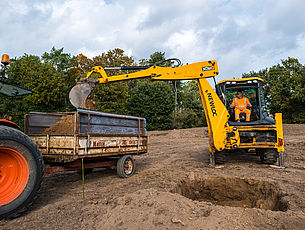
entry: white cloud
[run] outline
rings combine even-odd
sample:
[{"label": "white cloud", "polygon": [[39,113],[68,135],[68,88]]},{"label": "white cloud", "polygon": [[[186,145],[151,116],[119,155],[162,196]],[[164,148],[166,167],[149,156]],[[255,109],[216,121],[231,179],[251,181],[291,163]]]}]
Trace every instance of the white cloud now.
[{"label": "white cloud", "polygon": [[8,1],[7,8],[8,6],[11,10],[12,11],[16,12],[17,14],[26,15],[29,11],[30,7],[27,5],[25,0],[11,0],[13,1]]},{"label": "white cloud", "polygon": [[259,0],[217,0],[213,1],[201,0],[166,0],[144,0],[140,1],[130,0],[32,0],[1,0],[0,5],[2,11],[0,29],[0,54],[5,52],[13,56],[20,56],[24,53],[39,55],[55,46],[59,48],[64,47],[66,52],[74,54],[83,53],[91,57],[114,48],[121,48],[138,60],[142,58],[149,58],[149,55],[156,51],[166,52],[166,57],[178,57],[185,63],[216,59],[218,63],[221,77],[226,78],[240,75],[245,72],[262,69],[278,63],[289,56],[298,58],[301,62],[305,64],[305,40],[304,29],[305,17],[303,11],[305,7],[305,2],[300,0],[271,0],[267,1]]}]

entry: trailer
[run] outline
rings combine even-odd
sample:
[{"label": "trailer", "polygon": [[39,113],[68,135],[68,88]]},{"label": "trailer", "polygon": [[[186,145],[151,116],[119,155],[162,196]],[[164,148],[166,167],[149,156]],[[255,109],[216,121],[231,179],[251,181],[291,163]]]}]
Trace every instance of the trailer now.
[{"label": "trailer", "polygon": [[24,131],[32,140],[37,146],[42,154],[45,166],[45,173],[81,170],[83,165],[85,172],[93,171],[93,168],[116,167],[118,175],[125,178],[133,175],[135,170],[135,164],[133,155],[137,155],[147,153],[147,145],[146,122],[145,118],[130,116],[107,113],[83,109],[78,109],[74,112],[52,113],[32,113],[25,115]]}]

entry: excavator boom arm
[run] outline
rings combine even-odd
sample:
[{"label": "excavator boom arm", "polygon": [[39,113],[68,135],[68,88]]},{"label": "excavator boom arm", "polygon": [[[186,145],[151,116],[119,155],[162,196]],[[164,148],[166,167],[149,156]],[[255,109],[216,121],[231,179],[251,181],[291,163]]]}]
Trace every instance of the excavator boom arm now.
[{"label": "excavator boom arm", "polygon": [[[227,121],[229,117],[229,113],[220,99],[206,79],[207,78],[213,77],[218,75],[218,68],[217,63],[214,59],[213,61],[208,61],[195,63],[177,67],[166,67],[152,66],[140,71],[131,73],[112,76],[108,76],[105,71],[105,69],[100,66],[93,67],[93,69],[88,73],[86,78],[81,80],[70,92],[70,102],[76,107],[84,107],[86,99],[93,89],[96,84],[102,84],[119,81],[143,78],[149,78],[153,80],[191,80],[195,79],[197,80],[208,125],[210,137],[210,152],[221,151],[225,146]],[[94,79],[91,78],[94,73],[99,74],[99,79]]]},{"label": "excavator boom arm", "polygon": [[100,66],[93,67],[92,71],[88,73],[86,78],[90,78],[93,73],[98,73],[101,77],[97,79],[100,84],[111,82],[126,80],[142,78],[150,78],[154,80],[188,80],[205,78],[209,78],[218,75],[218,67],[216,61],[206,61],[204,62],[200,62],[186,65],[178,67],[166,67],[152,66],[144,70],[132,73],[113,76],[108,77],[104,69]]}]

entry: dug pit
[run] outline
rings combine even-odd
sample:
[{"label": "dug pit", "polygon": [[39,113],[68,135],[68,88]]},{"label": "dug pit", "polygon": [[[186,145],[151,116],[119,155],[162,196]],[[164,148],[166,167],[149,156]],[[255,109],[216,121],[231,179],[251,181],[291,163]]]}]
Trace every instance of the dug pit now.
[{"label": "dug pit", "polygon": [[283,199],[279,189],[275,184],[265,181],[247,178],[229,177],[221,177],[208,176],[208,177],[182,179],[174,191],[173,191],[193,200],[210,202],[217,205],[250,208],[255,208],[266,209],[276,211],[287,211],[288,207],[287,203]]}]

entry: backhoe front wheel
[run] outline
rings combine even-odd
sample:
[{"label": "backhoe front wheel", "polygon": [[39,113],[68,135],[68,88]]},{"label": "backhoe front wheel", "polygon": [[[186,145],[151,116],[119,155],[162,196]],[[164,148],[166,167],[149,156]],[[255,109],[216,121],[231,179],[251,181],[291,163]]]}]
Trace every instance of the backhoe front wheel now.
[{"label": "backhoe front wheel", "polygon": [[23,133],[15,129],[8,127],[0,126],[0,219],[7,217],[15,216],[26,209],[33,200],[39,190],[43,174],[43,163],[41,155],[35,144],[31,140],[30,138]]}]

